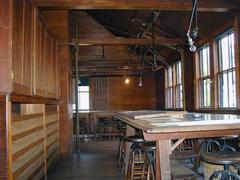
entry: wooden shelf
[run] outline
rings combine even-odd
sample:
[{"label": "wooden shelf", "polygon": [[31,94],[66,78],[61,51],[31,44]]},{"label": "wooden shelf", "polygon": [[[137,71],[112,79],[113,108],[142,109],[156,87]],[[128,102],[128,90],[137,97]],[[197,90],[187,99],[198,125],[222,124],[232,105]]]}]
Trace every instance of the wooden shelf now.
[{"label": "wooden shelf", "polygon": [[10,101],[13,102],[25,103],[34,104],[52,104],[57,105],[59,104],[59,100],[54,99],[50,98],[46,98],[38,97],[30,96],[20,95],[12,94],[10,97]]}]

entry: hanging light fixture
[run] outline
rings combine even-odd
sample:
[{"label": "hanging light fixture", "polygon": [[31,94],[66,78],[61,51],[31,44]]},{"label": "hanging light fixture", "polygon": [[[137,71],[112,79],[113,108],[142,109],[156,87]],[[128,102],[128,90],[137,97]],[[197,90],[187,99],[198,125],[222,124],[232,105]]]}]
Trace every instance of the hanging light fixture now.
[{"label": "hanging light fixture", "polygon": [[125,84],[129,84],[130,82],[129,78],[127,76],[125,79]]},{"label": "hanging light fixture", "polygon": [[143,70],[142,68],[139,80],[139,82],[138,86],[141,87],[143,86],[142,80]]},{"label": "hanging light fixture", "polygon": [[[187,33],[186,32],[189,48],[189,49],[191,52],[195,52],[196,50],[196,45],[195,47],[193,39],[196,39],[198,35],[197,19],[197,0],[194,0],[193,8],[192,9],[192,13],[190,19],[189,25]],[[194,15],[195,15],[195,19],[196,17],[195,21],[196,23],[194,28],[192,32],[192,37],[191,34],[191,28]]]}]

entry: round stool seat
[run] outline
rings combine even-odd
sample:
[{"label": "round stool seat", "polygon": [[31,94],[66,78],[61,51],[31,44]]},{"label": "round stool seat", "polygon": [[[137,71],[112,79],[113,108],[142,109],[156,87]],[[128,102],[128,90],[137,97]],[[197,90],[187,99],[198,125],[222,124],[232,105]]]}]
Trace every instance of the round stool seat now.
[{"label": "round stool seat", "polygon": [[140,143],[144,141],[143,137],[139,135],[133,135],[131,136],[126,136],[124,139],[125,141],[135,143]]},{"label": "round stool seat", "polygon": [[218,139],[224,140],[228,140],[235,139],[239,137],[239,135],[226,135],[228,136],[219,137]]},{"label": "round stool seat", "polygon": [[140,149],[144,151],[152,151],[156,150],[156,142],[152,141],[150,142],[144,142],[140,145],[139,146]]},{"label": "round stool seat", "polygon": [[232,164],[240,163],[240,152],[234,152],[228,151],[226,152],[222,151],[218,151],[220,152],[216,152],[206,153],[201,156],[202,161],[212,164],[221,165],[234,165]]}]

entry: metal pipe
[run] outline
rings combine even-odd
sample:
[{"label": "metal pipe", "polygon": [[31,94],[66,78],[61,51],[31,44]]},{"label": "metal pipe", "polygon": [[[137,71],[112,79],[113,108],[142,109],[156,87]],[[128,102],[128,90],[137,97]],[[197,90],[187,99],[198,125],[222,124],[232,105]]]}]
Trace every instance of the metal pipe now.
[{"label": "metal pipe", "polygon": [[74,49],[75,51],[75,96],[76,112],[76,123],[75,121],[76,129],[76,151],[77,153],[80,152],[79,141],[80,143],[79,130],[79,117],[78,108],[79,104],[78,103],[78,84],[79,80],[78,65],[78,57],[79,47],[77,41],[77,35],[78,25],[76,22],[76,33]]}]

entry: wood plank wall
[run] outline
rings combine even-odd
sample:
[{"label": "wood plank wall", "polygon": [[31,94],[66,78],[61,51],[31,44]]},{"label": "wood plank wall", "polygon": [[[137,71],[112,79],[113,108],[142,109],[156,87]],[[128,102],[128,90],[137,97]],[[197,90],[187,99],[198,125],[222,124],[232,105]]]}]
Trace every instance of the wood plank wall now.
[{"label": "wood plank wall", "polygon": [[11,79],[11,69],[12,63],[11,65],[12,53],[12,11],[13,11],[12,7],[13,5],[12,0],[7,0],[9,1],[0,1],[0,50],[0,80],[1,84],[0,85],[0,92],[6,93],[10,92],[12,88]]},{"label": "wood plank wall", "polygon": [[7,179],[8,179],[8,140],[7,136],[8,138],[7,132],[8,134],[7,127],[7,115],[6,110],[7,112],[6,106],[7,108],[7,97],[5,96],[0,96],[0,132],[0,179],[4,180]]},{"label": "wood plank wall", "polygon": [[107,88],[108,84],[107,83],[107,77],[92,77],[90,81],[90,86],[92,94],[90,95],[92,104],[92,108],[90,109],[102,110],[106,110],[107,108],[107,95],[108,97]]},{"label": "wood plank wall", "polygon": [[124,77],[108,77],[107,80],[107,110],[111,111],[122,110],[130,110],[151,109],[156,109],[156,101],[155,80],[155,76],[156,75],[153,74],[146,76],[143,77],[143,86],[141,87],[138,86],[139,82],[139,77],[131,76],[127,78],[131,79],[129,84],[125,84],[124,79]]},{"label": "wood plank wall", "polygon": [[66,154],[71,152],[72,150],[72,137],[73,133],[72,124],[72,105],[71,107],[72,101],[73,92],[72,89],[72,77],[70,69],[71,65],[70,50],[66,47],[59,47],[59,51],[58,49],[59,54],[60,68],[60,72],[61,76],[60,77],[60,91],[61,95],[59,101],[60,99],[60,140],[61,138],[60,145],[60,153],[62,154]]},{"label": "wood plank wall", "polygon": [[33,95],[43,97],[54,98],[58,98],[58,82],[59,78],[57,55],[57,50],[56,52],[57,44],[56,40],[53,36],[48,30],[43,20],[42,16],[36,8],[33,8],[30,0],[14,0],[13,3],[13,47],[12,70],[11,74],[13,86],[12,92],[15,94],[28,95]]},{"label": "wood plank wall", "polygon": [[183,71],[183,81],[184,85],[183,88],[184,106],[184,110],[189,111],[194,111],[194,96],[196,95],[194,91],[194,62],[193,58],[194,54],[190,52],[189,53],[189,49],[184,49],[182,55]]},{"label": "wood plank wall", "polygon": [[[10,146],[9,155],[10,159],[9,164],[10,179],[40,179],[45,176],[47,178],[47,173],[49,169],[58,158],[59,156],[59,117],[58,106],[54,105],[34,104],[16,104],[12,103],[12,118],[9,119],[10,131],[10,135],[9,148]],[[14,108],[15,106],[19,106],[19,108]]]},{"label": "wood plank wall", "polygon": [[162,110],[166,109],[165,108],[165,69],[161,69],[160,71],[156,72],[156,82],[155,80],[156,86],[156,108]]},{"label": "wood plank wall", "polygon": [[[60,154],[66,154],[72,152],[72,136],[73,132],[72,127],[72,106],[73,98],[72,100],[73,94],[72,88],[73,82],[72,84],[71,65],[71,54],[70,49],[66,46],[57,46],[57,56],[59,67],[58,72],[60,73],[59,78],[59,84],[58,86],[60,94],[59,101],[60,99],[60,105],[59,109],[60,119]],[[42,14],[47,25],[49,29],[57,38],[61,42],[69,42],[69,12],[66,10],[58,10],[54,11],[48,10],[44,10]]]}]

